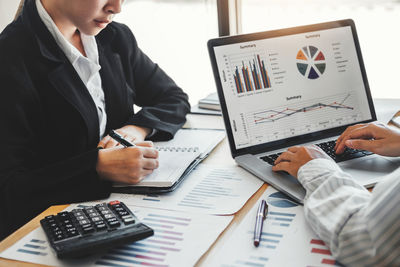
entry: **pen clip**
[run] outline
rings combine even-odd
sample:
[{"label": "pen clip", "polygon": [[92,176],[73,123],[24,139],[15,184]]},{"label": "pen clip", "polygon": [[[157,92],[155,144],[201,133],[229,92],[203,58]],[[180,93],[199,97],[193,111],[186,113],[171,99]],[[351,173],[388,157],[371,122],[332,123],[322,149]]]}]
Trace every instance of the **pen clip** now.
[{"label": "pen clip", "polygon": [[265,220],[267,216],[268,212],[268,205],[266,201],[265,200],[261,200],[265,203],[265,206],[263,210],[263,219]]}]

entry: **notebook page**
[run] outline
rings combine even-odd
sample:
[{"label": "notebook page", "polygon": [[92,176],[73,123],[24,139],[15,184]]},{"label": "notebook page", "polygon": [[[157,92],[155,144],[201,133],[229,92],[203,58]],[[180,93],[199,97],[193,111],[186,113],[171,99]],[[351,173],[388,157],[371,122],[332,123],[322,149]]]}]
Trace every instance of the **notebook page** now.
[{"label": "notebook page", "polygon": [[[196,158],[200,156],[200,152],[198,148],[186,147],[156,147],[159,152],[159,167],[155,169],[153,173],[147,176],[140,182],[134,186],[168,187],[173,185],[181,176],[186,169]],[[114,187],[120,187],[131,186],[127,184],[123,184],[119,183],[114,185]]]}]

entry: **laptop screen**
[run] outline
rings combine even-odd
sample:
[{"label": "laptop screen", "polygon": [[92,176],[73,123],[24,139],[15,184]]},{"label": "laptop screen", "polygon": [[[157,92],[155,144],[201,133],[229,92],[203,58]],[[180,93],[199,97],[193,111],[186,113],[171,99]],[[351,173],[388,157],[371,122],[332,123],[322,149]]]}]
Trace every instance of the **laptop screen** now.
[{"label": "laptop screen", "polygon": [[214,48],[215,58],[235,148],[241,149],[261,144],[277,141],[365,121],[371,120],[375,115],[371,113],[366,89],[351,26],[344,26],[303,33],[300,33],[215,46]]}]

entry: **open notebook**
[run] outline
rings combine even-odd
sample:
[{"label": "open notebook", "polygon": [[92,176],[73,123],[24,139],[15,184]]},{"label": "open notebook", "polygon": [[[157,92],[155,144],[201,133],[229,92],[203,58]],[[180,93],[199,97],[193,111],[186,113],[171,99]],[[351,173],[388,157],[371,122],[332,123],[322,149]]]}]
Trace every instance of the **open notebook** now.
[{"label": "open notebook", "polygon": [[[225,131],[221,130],[199,129],[180,129],[172,140],[165,142],[155,142],[154,145],[159,152],[159,168],[157,169],[151,174],[147,176],[139,183],[134,185],[124,184],[114,184],[113,192],[128,193],[139,193],[138,190],[153,188],[155,192],[161,188],[174,190],[174,185],[182,178],[186,175],[200,162],[204,159],[225,136]],[[142,193],[151,193],[150,189]],[[138,189],[133,192],[132,188]]]},{"label": "open notebook", "polygon": [[188,166],[196,159],[200,156],[200,150],[196,147],[167,147],[155,147],[159,152],[159,167],[153,173],[149,175],[135,186],[142,186],[165,187],[169,187],[173,185],[181,176],[185,171]]}]

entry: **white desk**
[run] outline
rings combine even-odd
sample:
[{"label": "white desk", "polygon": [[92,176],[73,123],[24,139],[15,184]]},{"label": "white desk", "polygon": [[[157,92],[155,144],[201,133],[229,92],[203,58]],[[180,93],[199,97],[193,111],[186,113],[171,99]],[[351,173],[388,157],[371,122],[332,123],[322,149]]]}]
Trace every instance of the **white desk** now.
[{"label": "white desk", "polygon": [[[240,211],[236,213],[233,220],[217,240],[201,258],[197,263],[196,266],[208,266],[213,259],[218,256],[227,239],[236,228],[249,211],[255,204],[267,188],[265,183],[257,192],[245,205]],[[31,231],[39,226],[39,221],[46,216],[52,214],[56,213],[68,206],[66,204],[62,206],[54,206],[39,215],[0,243],[0,251],[2,251],[9,247]],[[197,115],[189,114],[188,117],[188,121],[184,127],[187,128],[218,128],[223,129],[223,122],[222,117],[214,116]],[[376,106],[378,121],[387,122],[393,115],[400,110],[400,99],[377,99],[374,101]],[[235,165],[235,163],[231,156],[227,139],[225,139],[220,143],[209,157],[205,161],[206,163],[227,164]],[[33,264],[27,263],[3,259],[0,259],[0,266],[36,266]]]}]

